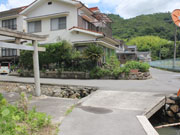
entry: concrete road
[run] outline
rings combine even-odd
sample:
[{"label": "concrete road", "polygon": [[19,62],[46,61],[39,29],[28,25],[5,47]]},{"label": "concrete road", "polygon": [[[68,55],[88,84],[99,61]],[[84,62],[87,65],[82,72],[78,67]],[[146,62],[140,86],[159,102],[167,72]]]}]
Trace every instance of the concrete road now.
[{"label": "concrete road", "polygon": [[[139,92],[132,92],[112,91],[98,91],[92,95],[77,106],[69,116],[64,119],[60,127],[60,131],[59,135],[146,135],[147,131],[143,127],[139,121],[137,117],[142,115],[147,112],[153,108],[165,98],[157,93]],[[153,131],[149,131],[153,134],[151,135],[156,135]],[[150,123],[148,124],[152,127]],[[148,125],[146,122],[146,126]]]},{"label": "concrete road", "polygon": [[[34,107],[36,107],[36,110],[39,112],[47,113],[46,114],[51,116],[52,118],[52,122],[55,123],[61,123],[65,116],[66,111],[72,106],[78,102],[80,100],[75,99],[71,99],[59,98],[53,97],[42,96],[38,97],[33,97],[31,101],[30,99],[29,106],[29,108],[32,109]],[[1,92],[6,99],[7,99],[8,103],[9,103],[13,104],[18,102],[20,99],[20,95],[18,93],[12,92],[9,93],[5,92]]]},{"label": "concrete road", "polygon": [[[62,124],[60,127],[60,135],[145,135],[147,134],[138,120],[136,116],[138,115],[142,115],[152,108],[163,99],[165,94],[177,92],[180,87],[180,73],[175,73],[151,68],[151,73],[153,78],[149,80],[139,81],[141,80],[80,80],[48,79],[41,79],[41,83],[49,84],[78,85],[90,86],[99,87],[100,90],[96,92],[89,97],[84,99],[73,111],[67,118],[63,120]],[[51,115],[55,114],[56,116],[61,114],[61,104],[58,103],[62,101],[51,101],[51,99],[38,99],[39,101],[43,101],[39,105],[40,110],[47,111],[47,103],[49,107],[54,104],[55,104],[54,108],[49,108]],[[31,83],[33,82],[33,78],[27,78],[4,76],[0,76],[0,81],[24,82]],[[57,113],[53,113],[54,110],[57,110]],[[36,100],[33,104],[36,105]],[[73,103],[71,101],[69,105]],[[56,105],[58,108],[60,109],[56,109]]]},{"label": "concrete road", "polygon": [[[176,92],[179,90],[180,86],[180,73],[171,72],[155,69],[151,68],[153,69],[150,70],[153,78],[149,80],[142,80],[144,81],[136,80],[79,80],[67,79],[69,80],[61,79],[41,79],[41,83],[59,84],[76,85],[92,86],[99,87],[101,91],[102,90],[108,90],[129,91],[133,91],[150,92],[169,93]],[[34,79],[32,78],[28,78],[5,76],[0,76],[0,81],[5,81],[24,82],[33,82]]]}]

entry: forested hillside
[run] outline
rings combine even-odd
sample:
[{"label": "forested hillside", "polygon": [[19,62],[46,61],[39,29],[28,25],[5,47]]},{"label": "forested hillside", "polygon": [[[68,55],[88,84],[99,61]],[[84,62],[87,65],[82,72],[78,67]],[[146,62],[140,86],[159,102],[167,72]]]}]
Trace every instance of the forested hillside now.
[{"label": "forested hillside", "polygon": [[[149,35],[158,36],[165,39],[170,40],[174,40],[174,36],[175,26],[173,22],[172,23],[171,14],[169,13],[159,13],[155,14],[149,15],[144,15],[138,16],[134,18],[128,19],[124,19],[119,16],[120,15],[109,14],[109,16],[113,21],[114,23],[112,24],[113,34],[114,37],[120,39],[130,39],[134,37],[140,36],[144,36]],[[180,39],[180,28],[178,34],[178,39]]]}]

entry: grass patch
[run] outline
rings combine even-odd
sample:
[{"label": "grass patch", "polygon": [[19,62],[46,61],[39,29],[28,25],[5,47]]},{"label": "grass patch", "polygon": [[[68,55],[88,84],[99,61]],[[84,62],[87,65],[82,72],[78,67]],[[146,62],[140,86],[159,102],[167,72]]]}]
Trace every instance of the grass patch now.
[{"label": "grass patch", "polygon": [[72,106],[67,110],[65,114],[66,116],[70,114],[73,110],[75,107],[75,105]]},{"label": "grass patch", "polygon": [[23,93],[22,92],[20,101],[15,105],[10,105],[12,104],[7,103],[6,99],[0,93],[0,135],[57,135],[58,131],[57,129],[57,125],[53,125],[51,122],[51,117],[44,113],[37,112],[35,108],[31,109],[33,110],[28,110],[28,101],[27,97],[25,93]]}]

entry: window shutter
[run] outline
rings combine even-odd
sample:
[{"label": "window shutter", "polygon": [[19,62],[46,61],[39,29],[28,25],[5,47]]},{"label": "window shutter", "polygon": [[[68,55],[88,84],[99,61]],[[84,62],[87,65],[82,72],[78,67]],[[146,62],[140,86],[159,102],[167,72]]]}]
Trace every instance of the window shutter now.
[{"label": "window shutter", "polygon": [[59,18],[59,29],[66,29],[66,17],[61,17],[63,18]]},{"label": "window shutter", "polygon": [[58,26],[59,22],[59,19],[57,18],[53,19],[51,19],[51,30],[58,30],[59,28],[59,24]]},{"label": "window shutter", "polygon": [[31,33],[35,32],[35,26],[34,22],[29,22],[28,25],[28,32]]}]

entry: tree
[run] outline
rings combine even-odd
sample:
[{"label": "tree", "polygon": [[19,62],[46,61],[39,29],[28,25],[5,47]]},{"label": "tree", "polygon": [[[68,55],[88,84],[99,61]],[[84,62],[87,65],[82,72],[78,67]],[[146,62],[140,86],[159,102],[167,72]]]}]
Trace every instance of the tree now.
[{"label": "tree", "polygon": [[[142,37],[137,37],[133,38],[127,42],[127,45],[137,45],[138,51],[151,51],[152,56],[153,60],[157,60],[158,59],[160,54],[160,50],[166,45],[166,47],[169,43],[169,41],[165,39],[163,39],[157,36],[140,36]],[[162,52],[164,53],[166,52]],[[164,55],[166,54],[162,54]]]},{"label": "tree", "polygon": [[[72,45],[66,41],[63,41],[61,42],[50,44],[48,44],[44,46],[46,48],[46,52],[40,52],[39,54],[40,68],[42,69],[44,64],[45,65],[46,65],[48,68],[50,64],[55,64],[59,66],[60,66],[64,63],[68,65],[69,62],[71,62],[72,54]],[[32,59],[32,52],[28,51],[22,51],[20,57],[20,65],[26,69],[32,69],[33,64]]]},{"label": "tree", "polygon": [[83,54],[84,53],[85,58],[89,59],[90,60],[94,63],[96,64],[102,57],[104,54],[103,48],[99,46],[94,44],[92,44],[88,45],[88,47],[84,50]]},{"label": "tree", "polygon": [[[112,27],[113,32],[113,36],[119,39],[130,39],[139,36],[144,36],[149,35],[149,36],[153,35],[154,36],[158,36],[165,39],[173,41],[174,39],[174,24],[171,20],[171,13],[167,12],[169,13],[159,13],[146,15],[142,15],[132,18],[128,19],[124,19],[118,15],[111,14],[107,15],[113,20]],[[180,32],[179,30],[177,37],[180,39]]]}]

